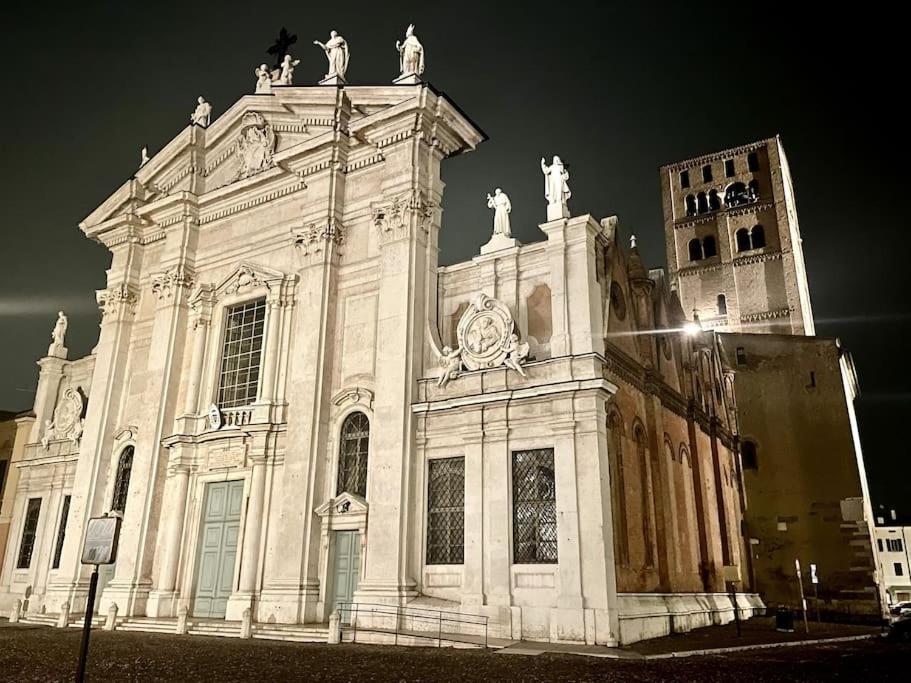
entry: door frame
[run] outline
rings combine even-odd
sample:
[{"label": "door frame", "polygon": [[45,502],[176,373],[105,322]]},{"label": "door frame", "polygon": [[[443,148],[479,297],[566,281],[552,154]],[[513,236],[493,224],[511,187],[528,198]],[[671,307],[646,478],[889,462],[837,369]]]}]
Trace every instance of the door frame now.
[{"label": "door frame", "polygon": [[363,580],[366,554],[368,505],[364,498],[356,494],[346,492],[328,500],[315,510],[321,521],[321,536],[319,566],[319,596],[316,613],[323,623],[328,621],[334,600],[335,531],[359,531],[359,580]]}]

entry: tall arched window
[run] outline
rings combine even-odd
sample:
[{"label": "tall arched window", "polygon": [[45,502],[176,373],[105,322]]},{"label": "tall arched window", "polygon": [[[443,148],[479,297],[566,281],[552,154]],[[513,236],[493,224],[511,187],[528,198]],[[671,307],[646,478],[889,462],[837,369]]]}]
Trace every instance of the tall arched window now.
[{"label": "tall arched window", "polygon": [[729,207],[739,206],[748,202],[747,187],[741,182],[736,182],[728,186],[725,192],[725,205]]},{"label": "tall arched window", "polygon": [[645,432],[641,425],[637,425],[634,432],[638,464],[640,469],[641,484],[640,482],[643,539],[644,549],[644,560],[646,568],[654,566],[654,550],[652,542],[652,508],[649,481],[649,461],[647,452]]},{"label": "tall arched window", "polygon": [[699,192],[697,195],[697,210],[700,214],[708,212],[708,203],[706,194],[703,192]]},{"label": "tall arched window", "polygon": [[122,451],[119,459],[111,506],[111,510],[124,514],[127,500],[131,473],[134,453],[134,446],[129,446]]},{"label": "tall arched window", "polygon": [[622,419],[619,413],[614,410],[608,418],[609,442],[608,456],[611,482],[611,496],[614,527],[614,545],[618,563],[625,566],[629,564],[629,547],[627,521],[627,509],[625,477],[622,447]]},{"label": "tall arched window", "polygon": [[750,239],[752,248],[755,249],[761,248],[766,246],[766,240],[763,226],[757,223],[750,232]]},{"label": "tall arched window", "polygon": [[724,294],[719,294],[717,297],[717,307],[718,315],[721,316],[727,315],[726,298]]},{"label": "tall arched window", "polygon": [[692,238],[688,244],[688,253],[690,261],[697,261],[703,259],[702,250],[702,244],[698,238]]},{"label": "tall arched window", "polygon": [[735,234],[736,248],[738,252],[749,251],[751,248],[750,231],[746,228],[742,228],[737,230]]},{"label": "tall arched window", "polygon": [[337,494],[347,492],[366,497],[367,464],[368,460],[370,424],[367,416],[361,412],[353,412],[345,418],[341,429],[337,485]]},{"label": "tall arched window", "polygon": [[709,190],[708,197],[709,209],[712,211],[718,211],[721,207],[721,202],[718,193],[715,189]]},{"label": "tall arched window", "polygon": [[750,201],[757,201],[759,194],[759,185],[758,181],[754,179],[749,182],[748,187],[748,195]]},{"label": "tall arched window", "polygon": [[756,444],[750,440],[744,440],[741,445],[741,451],[742,465],[743,469],[758,469],[758,462]]},{"label": "tall arched window", "polygon": [[702,249],[704,258],[709,258],[717,255],[717,244],[714,236],[709,235],[702,239]]},{"label": "tall arched window", "polygon": [[693,194],[688,194],[685,198],[685,210],[687,216],[692,216],[696,215],[697,211],[696,199]]}]

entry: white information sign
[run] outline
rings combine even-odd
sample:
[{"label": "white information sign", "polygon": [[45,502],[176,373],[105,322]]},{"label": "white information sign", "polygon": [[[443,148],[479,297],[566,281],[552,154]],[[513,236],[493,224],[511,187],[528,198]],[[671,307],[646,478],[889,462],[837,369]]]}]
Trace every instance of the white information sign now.
[{"label": "white information sign", "polygon": [[115,563],[121,522],[120,516],[89,518],[81,561],[84,564],[104,565]]},{"label": "white information sign", "polygon": [[811,583],[815,584],[819,584],[819,580],[816,572],[817,570],[817,564],[810,564]]}]

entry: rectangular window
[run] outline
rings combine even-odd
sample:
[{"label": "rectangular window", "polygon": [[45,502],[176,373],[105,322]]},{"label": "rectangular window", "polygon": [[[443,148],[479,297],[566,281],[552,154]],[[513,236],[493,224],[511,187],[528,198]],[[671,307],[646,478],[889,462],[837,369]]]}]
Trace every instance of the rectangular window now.
[{"label": "rectangular window", "polygon": [[6,475],[7,471],[8,461],[4,460],[0,460],[0,501],[2,501],[5,484]]},{"label": "rectangular window", "polygon": [[464,457],[459,457],[430,460],[428,470],[428,505],[427,564],[462,564],[464,560],[464,505],[465,497],[464,474]]},{"label": "rectangular window", "polygon": [[537,449],[512,453],[513,542],[513,563],[557,563],[557,535],[554,454],[553,449]]},{"label": "rectangular window", "polygon": [[35,542],[41,505],[41,498],[33,498],[28,500],[17,565],[17,569],[26,569],[30,567],[31,560]]},{"label": "rectangular window", "polygon": [[887,539],[886,543],[888,551],[893,552],[903,552],[903,544],[901,539]]},{"label": "rectangular window", "polygon": [[896,576],[904,576],[903,565],[902,563],[894,563],[894,572]]},{"label": "rectangular window", "polygon": [[55,550],[52,567],[54,569],[59,569],[65,537],[66,527],[71,498],[71,495],[65,495],[63,502],[61,516],[56,542]]},{"label": "rectangular window", "polygon": [[266,304],[264,299],[231,307],[227,310],[219,382],[218,399],[217,403],[220,408],[229,408],[248,405],[257,399],[262,350]]},{"label": "rectangular window", "polygon": [[735,176],[735,167],[733,159],[729,159],[724,162],[725,172],[725,176],[729,178]]},{"label": "rectangular window", "polygon": [[688,170],[684,170],[680,172],[680,185],[681,189],[685,189],[690,187],[690,183],[689,172]]},{"label": "rectangular window", "polygon": [[748,154],[748,167],[750,172],[755,172],[759,170],[759,162],[758,155],[755,151]]},{"label": "rectangular window", "polygon": [[702,171],[703,182],[711,182],[713,179],[712,167],[711,164],[703,166]]},{"label": "rectangular window", "polygon": [[883,552],[883,543],[882,539],[877,539],[877,543],[878,549],[879,552]]}]

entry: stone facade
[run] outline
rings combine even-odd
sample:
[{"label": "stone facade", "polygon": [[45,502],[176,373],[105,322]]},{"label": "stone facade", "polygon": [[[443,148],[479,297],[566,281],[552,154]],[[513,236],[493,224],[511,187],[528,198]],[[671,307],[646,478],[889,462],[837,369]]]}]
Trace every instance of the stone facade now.
[{"label": "stone facade", "polygon": [[[760,604],[749,592],[733,378],[716,333],[682,334],[683,314],[661,271],[646,271],[636,249],[624,249],[615,218],[558,217],[541,225],[546,241],[524,246],[512,243],[451,267],[437,266],[442,197],[441,162],[480,145],[485,135],[443,95],[421,84],[408,86],[274,87],[271,95],[245,96],[207,127],[191,125],[160,151],[80,225],[84,233],[112,251],[107,287],[97,293],[103,319],[98,345],[86,359],[42,358],[34,425],[20,468],[11,542],[0,577],[0,608],[29,595],[28,611],[84,610],[90,570],[78,562],[86,521],[111,511],[124,517],[117,560],[101,577],[99,612],[174,618],[187,609],[191,614],[283,624],[325,622],[341,603],[423,605],[490,617],[495,636],[614,645],[733,618],[727,582],[735,580],[744,616]],[[24,564],[18,554],[26,535],[35,548]],[[84,411],[72,422],[78,396]],[[58,533],[65,503],[68,522]]]},{"label": "stone facade", "polygon": [[887,526],[877,525],[874,530],[878,567],[889,605],[900,602],[911,602],[911,526]]}]

